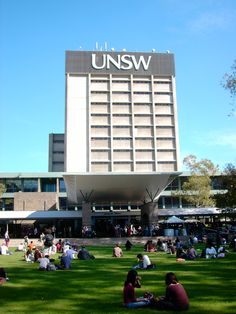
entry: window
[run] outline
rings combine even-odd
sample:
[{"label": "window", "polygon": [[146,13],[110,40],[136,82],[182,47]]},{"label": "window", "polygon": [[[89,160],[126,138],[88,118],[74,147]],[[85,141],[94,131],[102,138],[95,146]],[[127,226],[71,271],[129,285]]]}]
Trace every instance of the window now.
[{"label": "window", "polygon": [[36,179],[23,179],[23,192],[37,192],[38,190],[38,180]]},{"label": "window", "polygon": [[18,192],[22,190],[21,180],[19,179],[6,179],[6,192],[11,193]]},{"label": "window", "polygon": [[66,192],[66,189],[64,180],[61,178],[59,180],[59,192]]},{"label": "window", "polygon": [[56,178],[42,178],[41,183],[41,191],[44,192],[56,192]]}]

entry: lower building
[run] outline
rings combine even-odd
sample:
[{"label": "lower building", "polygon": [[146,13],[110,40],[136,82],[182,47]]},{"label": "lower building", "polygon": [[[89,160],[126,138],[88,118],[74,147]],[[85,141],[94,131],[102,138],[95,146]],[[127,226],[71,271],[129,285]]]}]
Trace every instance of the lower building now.
[{"label": "lower building", "polygon": [[[76,237],[81,236],[82,226],[91,225],[93,230],[95,230],[98,236],[113,235],[115,231],[114,226],[120,225],[123,229],[126,225],[133,225],[137,226],[141,225],[141,208],[145,207],[145,200],[138,202],[133,201],[130,193],[130,201],[124,202],[122,199],[114,201],[111,199],[104,202],[85,202],[89,199],[93,200],[92,196],[93,192],[91,189],[91,194],[82,193],[78,202],[73,204],[68,201],[63,173],[61,172],[50,172],[46,173],[0,173],[0,182],[7,188],[0,199],[0,230],[1,236],[3,236],[7,226],[12,237],[21,237],[27,234],[33,237],[35,228],[39,232],[45,227],[53,226],[57,229],[56,237]],[[185,217],[201,217],[207,219],[218,213],[215,209],[202,210],[198,209],[193,209],[191,205],[185,202],[178,196],[173,196],[173,192],[180,189],[189,174],[183,173],[169,184],[160,195],[157,203],[154,203],[160,219],[164,217],[175,215]],[[212,178],[212,193],[217,193],[222,189],[221,176],[216,176]],[[155,198],[155,192],[148,197]],[[154,216],[152,223],[158,223]],[[82,182],[84,187],[86,182]],[[86,205],[83,210],[84,203]],[[77,185],[77,192],[79,188]]]}]

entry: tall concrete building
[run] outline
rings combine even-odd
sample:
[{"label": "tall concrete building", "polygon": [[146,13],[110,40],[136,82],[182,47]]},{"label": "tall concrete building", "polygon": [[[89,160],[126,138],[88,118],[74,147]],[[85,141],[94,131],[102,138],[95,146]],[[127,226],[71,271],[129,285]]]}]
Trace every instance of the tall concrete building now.
[{"label": "tall concrete building", "polygon": [[171,172],[179,170],[179,149],[175,78],[174,55],[169,53],[150,53],[69,51],[66,54],[66,126],[65,131],[66,151],[65,168],[66,172],[95,173],[106,172],[131,172],[136,173]]},{"label": "tall concrete building", "polygon": [[66,114],[65,137],[65,171],[64,178],[67,190],[68,202],[76,204],[83,203],[82,215],[89,224],[91,214],[89,210],[92,203],[114,203],[118,202],[129,203],[150,204],[143,208],[143,217],[150,222],[156,220],[156,202],[161,193],[165,188],[179,174],[179,146],[176,101],[175,72],[174,57],[171,53],[159,53],[91,51],[66,51]]}]

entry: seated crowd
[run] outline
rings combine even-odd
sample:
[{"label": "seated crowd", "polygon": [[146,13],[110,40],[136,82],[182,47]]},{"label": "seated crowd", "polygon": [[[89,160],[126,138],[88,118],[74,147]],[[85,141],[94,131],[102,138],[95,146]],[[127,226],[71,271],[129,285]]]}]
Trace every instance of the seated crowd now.
[{"label": "seated crowd", "polygon": [[[198,258],[204,258],[208,259],[217,258],[224,258],[227,252],[224,245],[219,246],[217,250],[211,241],[208,241],[205,247],[199,255],[194,246],[197,242],[197,239],[194,239],[188,243],[182,241],[177,237],[174,241],[169,239],[165,240],[158,239],[157,244],[152,240],[148,240],[144,246],[145,254],[137,254],[138,264],[134,265],[127,275],[123,289],[123,305],[128,308],[151,307],[158,310],[183,311],[188,310],[189,306],[189,298],[183,285],[178,280],[176,276],[173,272],[166,273],[165,278],[166,289],[164,295],[159,297],[149,292],[145,292],[141,297],[136,297],[135,288],[141,288],[141,278],[138,274],[137,270],[143,270],[156,269],[156,264],[152,263],[147,253],[164,252],[175,256],[177,261],[190,260],[194,260]],[[83,246],[79,249],[78,245],[72,244],[67,240],[64,241],[60,239],[56,242],[50,233],[43,238],[43,244],[39,247],[32,241],[27,238],[24,243],[18,244],[17,251],[24,251],[24,258],[26,262],[34,263],[38,263],[38,271],[71,270],[71,263],[73,259],[86,260],[92,260],[96,258]],[[112,250],[112,256],[118,258],[123,257],[123,252],[120,244],[116,243]],[[6,272],[3,268],[0,268],[0,285],[4,283],[8,280]],[[9,251],[7,246],[3,243],[0,248],[1,255],[7,255]],[[128,239],[125,244],[126,251],[130,251],[133,245]],[[60,255],[57,262],[53,257],[57,253],[61,254]]]}]

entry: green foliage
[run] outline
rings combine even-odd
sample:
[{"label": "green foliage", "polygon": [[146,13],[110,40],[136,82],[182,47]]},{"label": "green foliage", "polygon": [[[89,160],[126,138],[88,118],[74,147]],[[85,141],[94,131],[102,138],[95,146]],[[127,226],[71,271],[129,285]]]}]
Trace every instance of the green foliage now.
[{"label": "green foliage", "polygon": [[[137,245],[130,251],[124,251],[124,258],[112,258],[112,246],[96,246],[88,247],[89,251],[95,256],[96,260],[85,261],[73,260],[71,270],[67,271],[41,272],[37,270],[38,263],[27,263],[23,260],[21,252],[15,252],[10,256],[0,256],[2,267],[6,268],[10,280],[0,288],[1,292],[1,313],[34,313],[39,314],[44,313],[62,313],[114,314],[135,313],[152,314],[157,310],[146,308],[147,309],[128,310],[122,307],[122,291],[125,278],[132,265],[136,263],[136,254],[143,252],[143,245]],[[171,271],[175,272],[179,280],[185,287],[190,299],[190,305],[189,314],[209,313],[222,314],[235,314],[236,301],[235,296],[236,284],[235,277],[231,275],[235,273],[236,253],[229,253],[225,259],[211,260],[199,259],[195,261],[187,261],[183,263],[177,263],[174,255],[170,255],[163,252],[149,253],[150,258],[157,266],[156,270],[138,271],[142,279],[142,289],[136,289],[137,296],[141,296],[146,291],[151,291],[157,296],[163,295],[165,291],[164,277],[166,272]]]},{"label": "green foliage", "polygon": [[211,177],[218,171],[218,167],[214,165],[211,161],[207,159],[203,159],[198,161],[195,155],[190,155],[185,157],[183,161],[184,165],[190,170],[191,174],[188,178],[186,182],[183,183],[182,190],[175,193],[176,194],[182,196],[184,200],[185,200],[189,203],[198,207],[214,206],[215,204],[214,200],[211,196]]},{"label": "green foliage", "polygon": [[224,170],[223,181],[223,185],[225,189],[228,191],[224,194],[218,194],[216,197],[216,202],[217,206],[222,208],[229,207],[235,208],[236,206],[236,167],[232,164],[228,164]]},{"label": "green foliage", "polygon": [[2,195],[6,190],[5,185],[2,183],[0,183],[0,198]]},{"label": "green foliage", "polygon": [[231,73],[226,73],[223,78],[223,80],[221,83],[221,84],[225,89],[229,91],[231,97],[233,102],[232,103],[232,110],[229,116],[235,116],[235,107],[236,89],[236,59],[235,59],[232,66],[231,67]]},{"label": "green foliage", "polygon": [[185,200],[190,203],[193,204],[198,207],[212,206],[216,205],[210,194],[211,190],[211,186],[210,185],[211,181],[209,176],[206,175],[202,176],[197,175],[193,174],[194,175],[190,176],[186,182],[184,182],[182,189],[183,189],[183,193],[182,195]]}]

